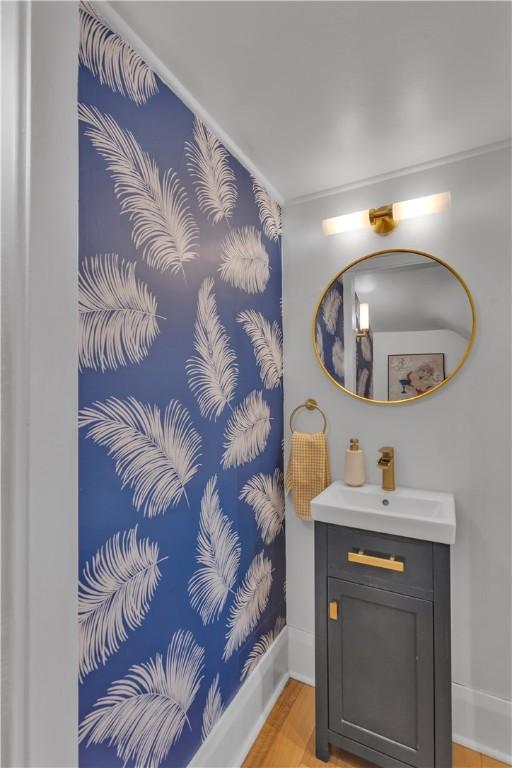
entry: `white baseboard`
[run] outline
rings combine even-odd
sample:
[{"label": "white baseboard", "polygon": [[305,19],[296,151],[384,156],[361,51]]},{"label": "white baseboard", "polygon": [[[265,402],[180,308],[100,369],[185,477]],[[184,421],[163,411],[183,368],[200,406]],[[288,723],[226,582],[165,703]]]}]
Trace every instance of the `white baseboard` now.
[{"label": "white baseboard", "polygon": [[[492,696],[477,690],[452,682],[453,741],[506,763],[512,764],[512,702]],[[288,630],[290,677],[314,686],[314,635],[290,626]]]},{"label": "white baseboard", "polygon": [[189,768],[239,768],[250,749],[289,677],[288,666],[288,629],[285,628],[261,660],[229,705],[220,720],[189,763]]},{"label": "white baseboard", "polygon": [[505,763],[512,764],[512,702],[488,694],[456,683],[452,683],[453,741],[490,756]]},{"label": "white baseboard", "polygon": [[307,684],[315,686],[314,636],[314,635],[292,626],[288,625],[288,647],[289,671],[290,677]]}]

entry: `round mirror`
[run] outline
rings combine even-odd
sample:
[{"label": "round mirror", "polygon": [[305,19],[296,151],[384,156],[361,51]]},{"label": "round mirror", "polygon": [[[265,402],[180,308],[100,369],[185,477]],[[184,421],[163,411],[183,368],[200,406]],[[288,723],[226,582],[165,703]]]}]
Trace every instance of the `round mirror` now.
[{"label": "round mirror", "polygon": [[314,316],[313,333],[316,355],[323,370],[334,383],[353,396],[377,403],[402,403],[423,397],[442,387],[461,367],[468,355],[474,339],[476,320],[473,299],[464,281],[452,268],[438,258],[419,251],[397,249],[370,254],[352,263],[335,276],[323,293]]}]

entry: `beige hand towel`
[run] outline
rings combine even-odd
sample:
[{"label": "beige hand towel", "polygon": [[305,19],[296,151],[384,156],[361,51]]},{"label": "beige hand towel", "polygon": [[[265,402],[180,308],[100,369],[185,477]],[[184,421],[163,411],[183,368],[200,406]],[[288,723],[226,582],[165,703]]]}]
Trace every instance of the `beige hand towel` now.
[{"label": "beige hand towel", "polygon": [[286,490],[291,491],[296,514],[306,520],[311,520],[310,501],[330,484],[330,466],[328,448],[325,434],[321,432],[312,434],[293,431],[291,441],[291,451],[285,479]]}]

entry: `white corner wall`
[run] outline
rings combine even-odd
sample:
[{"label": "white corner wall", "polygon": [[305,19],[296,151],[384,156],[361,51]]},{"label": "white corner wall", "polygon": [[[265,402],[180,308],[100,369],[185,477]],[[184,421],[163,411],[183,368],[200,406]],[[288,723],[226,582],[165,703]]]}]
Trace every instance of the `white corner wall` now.
[{"label": "white corner wall", "polygon": [[[511,708],[511,505],[510,482],[511,457],[510,218],[510,149],[504,149],[285,207],[284,262],[285,414],[309,397],[315,397],[328,416],[333,477],[341,479],[343,452],[350,436],[358,436],[366,453],[368,481],[380,482],[376,466],[377,450],[383,444],[393,445],[397,453],[397,481],[405,486],[454,492],[457,506],[457,540],[452,552],[452,670],[455,739],[502,759],[512,759]],[[389,247],[413,248],[430,252],[452,265],[466,280],[475,299],[478,325],[474,349],[465,366],[443,390],[423,400],[398,406],[376,406],[353,399],[334,386],[317,366],[311,342],[312,313],[325,286],[342,267],[363,254]],[[286,517],[288,614],[291,676],[312,680],[314,637],[313,552],[313,525],[296,518],[288,499]],[[366,229],[328,238],[322,236],[322,218],[445,190],[452,192],[451,212],[404,222],[385,240]]]},{"label": "white corner wall", "polygon": [[9,44],[2,48],[3,86],[8,83],[10,99],[5,115],[6,134],[2,138],[2,408],[6,416],[2,423],[2,766],[69,768],[77,764],[78,693],[77,686],[78,637],[76,584],[77,574],[77,330],[78,134],[76,110],[77,94],[78,9],[76,2],[2,3],[2,36]]}]

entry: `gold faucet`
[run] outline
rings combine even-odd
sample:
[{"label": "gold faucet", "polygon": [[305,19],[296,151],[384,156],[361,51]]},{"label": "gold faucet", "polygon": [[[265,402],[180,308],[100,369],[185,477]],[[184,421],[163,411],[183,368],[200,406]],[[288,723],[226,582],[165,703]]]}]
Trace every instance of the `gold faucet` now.
[{"label": "gold faucet", "polygon": [[382,489],[386,491],[392,491],[396,490],[395,479],[395,474],[394,447],[384,447],[378,450],[382,454],[378,462],[377,466],[382,468]]}]

